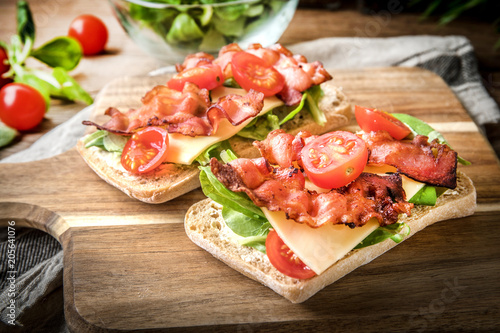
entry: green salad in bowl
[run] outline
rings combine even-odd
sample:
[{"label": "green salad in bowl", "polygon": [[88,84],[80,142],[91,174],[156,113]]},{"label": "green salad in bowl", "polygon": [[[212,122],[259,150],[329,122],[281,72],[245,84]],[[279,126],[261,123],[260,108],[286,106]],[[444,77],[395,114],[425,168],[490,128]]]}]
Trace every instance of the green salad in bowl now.
[{"label": "green salad in bowl", "polygon": [[243,49],[253,43],[259,43],[266,46],[276,43],[286,29],[296,10],[298,0],[190,0],[109,0],[114,11],[120,23],[133,40],[145,50],[152,55],[171,64],[182,61],[186,55],[201,51],[216,55],[221,47],[230,43],[238,43]]}]

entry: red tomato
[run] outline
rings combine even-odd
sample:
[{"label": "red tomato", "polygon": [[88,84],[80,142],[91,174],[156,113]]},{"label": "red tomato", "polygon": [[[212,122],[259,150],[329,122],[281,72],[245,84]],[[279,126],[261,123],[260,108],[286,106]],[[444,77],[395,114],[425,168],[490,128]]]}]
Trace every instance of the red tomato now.
[{"label": "red tomato", "polygon": [[157,127],[148,127],[133,134],[126,144],[122,152],[121,163],[125,169],[133,173],[140,174],[148,172],[158,167],[167,157],[168,141],[168,133],[165,129]]},{"label": "red tomato", "polygon": [[358,123],[362,130],[366,132],[384,130],[388,132],[393,138],[397,140],[401,140],[410,134],[411,130],[403,123],[393,116],[388,113],[376,109],[361,107],[357,105],[355,107],[355,116]]},{"label": "red tomato", "polygon": [[274,229],[271,229],[266,239],[266,253],[271,263],[277,270],[286,275],[298,279],[305,279],[310,278],[316,275],[314,271],[313,271],[298,258],[287,246],[278,235]]},{"label": "red tomato", "polygon": [[272,96],[278,93],[282,90],[285,83],[285,79],[274,67],[269,65],[266,61],[252,54],[243,51],[236,53],[232,56],[231,65],[233,76],[237,83],[244,89],[248,91],[251,89],[261,92],[266,96]]},{"label": "red tomato", "polygon": [[2,75],[10,70],[10,66],[7,62],[8,58],[6,51],[1,47],[0,48],[0,88],[9,83],[13,82],[14,81],[10,78],[3,78]]},{"label": "red tomato", "polygon": [[171,79],[167,83],[168,87],[175,90],[182,91],[186,82],[191,82],[196,84],[200,88],[204,88],[208,90],[211,90],[222,85],[224,82],[224,77],[221,69],[219,65],[213,64],[206,64],[204,65],[190,68],[184,70],[177,74]]},{"label": "red tomato", "polygon": [[46,103],[44,98],[40,92],[30,86],[20,83],[11,83],[4,86],[0,91],[0,119],[8,126],[22,131],[31,129],[37,126],[42,120],[45,114],[46,108]]},{"label": "red tomato", "polygon": [[102,52],[104,49],[108,39],[108,31],[104,23],[98,18],[92,15],[80,15],[72,21],[70,25],[68,35],[78,40],[82,47],[84,55],[94,55]]},{"label": "red tomato", "polygon": [[341,187],[346,185],[357,178],[362,172],[367,163],[368,157],[368,151],[365,142],[356,135],[350,132],[342,131],[336,131],[322,135],[311,141],[302,149],[301,156],[302,163],[309,180],[319,187],[328,189]]}]

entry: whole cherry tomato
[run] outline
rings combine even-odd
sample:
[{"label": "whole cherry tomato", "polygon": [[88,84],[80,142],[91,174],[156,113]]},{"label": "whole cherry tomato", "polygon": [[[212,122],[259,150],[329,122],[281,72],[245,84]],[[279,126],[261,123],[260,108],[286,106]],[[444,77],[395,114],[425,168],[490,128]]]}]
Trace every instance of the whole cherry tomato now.
[{"label": "whole cherry tomato", "polygon": [[106,26],[98,17],[87,14],[85,15],[81,15],[74,19],[70,25],[68,35],[78,40],[82,47],[84,55],[94,55],[102,52],[104,49],[108,39],[108,31]]},{"label": "whole cherry tomato", "polygon": [[1,46],[0,49],[0,88],[7,84],[12,82],[13,80],[10,78],[3,78],[2,75],[10,70],[10,65],[6,62],[8,61],[8,57],[6,51]]},{"label": "whole cherry tomato", "polygon": [[4,86],[0,91],[0,119],[8,126],[22,131],[31,129],[37,126],[43,119],[46,109],[46,104],[45,100],[40,92],[28,85],[20,83],[11,83]]}]

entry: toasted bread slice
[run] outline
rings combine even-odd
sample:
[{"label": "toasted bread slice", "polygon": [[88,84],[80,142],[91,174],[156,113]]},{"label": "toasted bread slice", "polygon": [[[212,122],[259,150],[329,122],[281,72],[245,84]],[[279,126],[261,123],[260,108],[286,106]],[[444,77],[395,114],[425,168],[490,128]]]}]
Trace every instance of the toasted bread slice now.
[{"label": "toasted bread slice", "polygon": [[[306,300],[322,289],[359,267],[368,263],[398,244],[392,240],[388,239],[380,243],[357,250],[353,250],[321,274],[307,280],[299,280],[291,278],[281,273],[272,266],[266,255],[250,247],[240,245],[224,221],[221,212],[222,207],[210,199],[206,199],[193,205],[188,211],[185,218],[185,229],[188,236],[193,242],[210,253],[215,257],[241,273],[265,285],[294,303],[299,303]],[[406,238],[410,237],[419,231],[432,224],[440,221],[472,215],[476,207],[476,192],[471,179],[459,171],[456,189],[447,191],[439,197],[435,206],[415,206],[410,217],[402,216],[400,221],[409,224],[411,232]]]},{"label": "toasted bread slice", "polygon": [[[95,147],[85,148],[81,138],[77,145],[77,149],[86,162],[103,180],[116,187],[131,197],[147,203],[163,203],[199,187],[200,185],[198,176],[199,172],[197,164],[189,165],[164,164],[159,168],[147,174],[141,175],[132,175],[121,166],[119,158],[116,157],[116,153],[111,153]],[[348,124],[352,116],[352,107],[342,89],[333,85],[331,81],[322,84],[322,88],[325,93],[319,102],[319,106],[326,116],[328,122],[323,126],[317,125],[308,112],[301,112],[299,116],[291,120],[282,127],[287,132],[295,134],[302,130],[307,130],[313,134],[321,134]],[[250,158],[259,156],[259,152],[252,144],[253,140],[235,136],[229,140],[232,148],[238,156]]]}]

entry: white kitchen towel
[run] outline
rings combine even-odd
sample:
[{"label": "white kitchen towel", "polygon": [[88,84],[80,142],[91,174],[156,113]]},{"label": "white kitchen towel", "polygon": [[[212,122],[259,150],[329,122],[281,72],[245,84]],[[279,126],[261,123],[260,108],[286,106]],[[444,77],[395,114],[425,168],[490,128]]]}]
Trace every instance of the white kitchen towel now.
[{"label": "white kitchen towel", "polygon": [[[500,111],[494,100],[489,96],[483,85],[477,69],[477,63],[472,45],[466,38],[459,36],[436,37],[432,36],[380,38],[326,38],[288,46],[293,52],[305,55],[310,60],[321,60],[326,68],[354,68],[395,66],[420,67],[435,72],[449,85],[471,116],[480,127],[487,123],[496,123],[500,121]],[[29,302],[25,307],[21,307],[16,315],[16,325],[30,325],[41,308],[49,306],[47,300],[62,303],[62,297],[49,297],[57,293],[57,285],[61,286],[61,248],[59,244],[47,240],[52,237],[40,231],[33,230],[28,233],[24,233],[18,242],[26,243],[30,250],[19,252],[18,262],[22,263],[23,271],[18,278],[21,282],[17,302]],[[57,127],[42,137],[29,148],[2,160],[1,162],[23,162],[47,158],[61,153],[73,147],[85,131],[85,126],[81,125],[81,121],[90,117],[91,107],[87,107],[71,119]],[[49,312],[53,315],[47,318],[44,331],[61,332],[66,330],[61,313],[63,304],[55,304],[52,308],[61,310]],[[4,287],[0,292],[0,324],[7,324],[8,305]],[[6,243],[7,239],[5,230],[0,229],[0,255],[5,259]],[[7,267],[0,265],[0,276],[5,276]],[[172,70],[170,68],[156,70],[152,75]],[[53,255],[47,259],[47,254]]]}]

